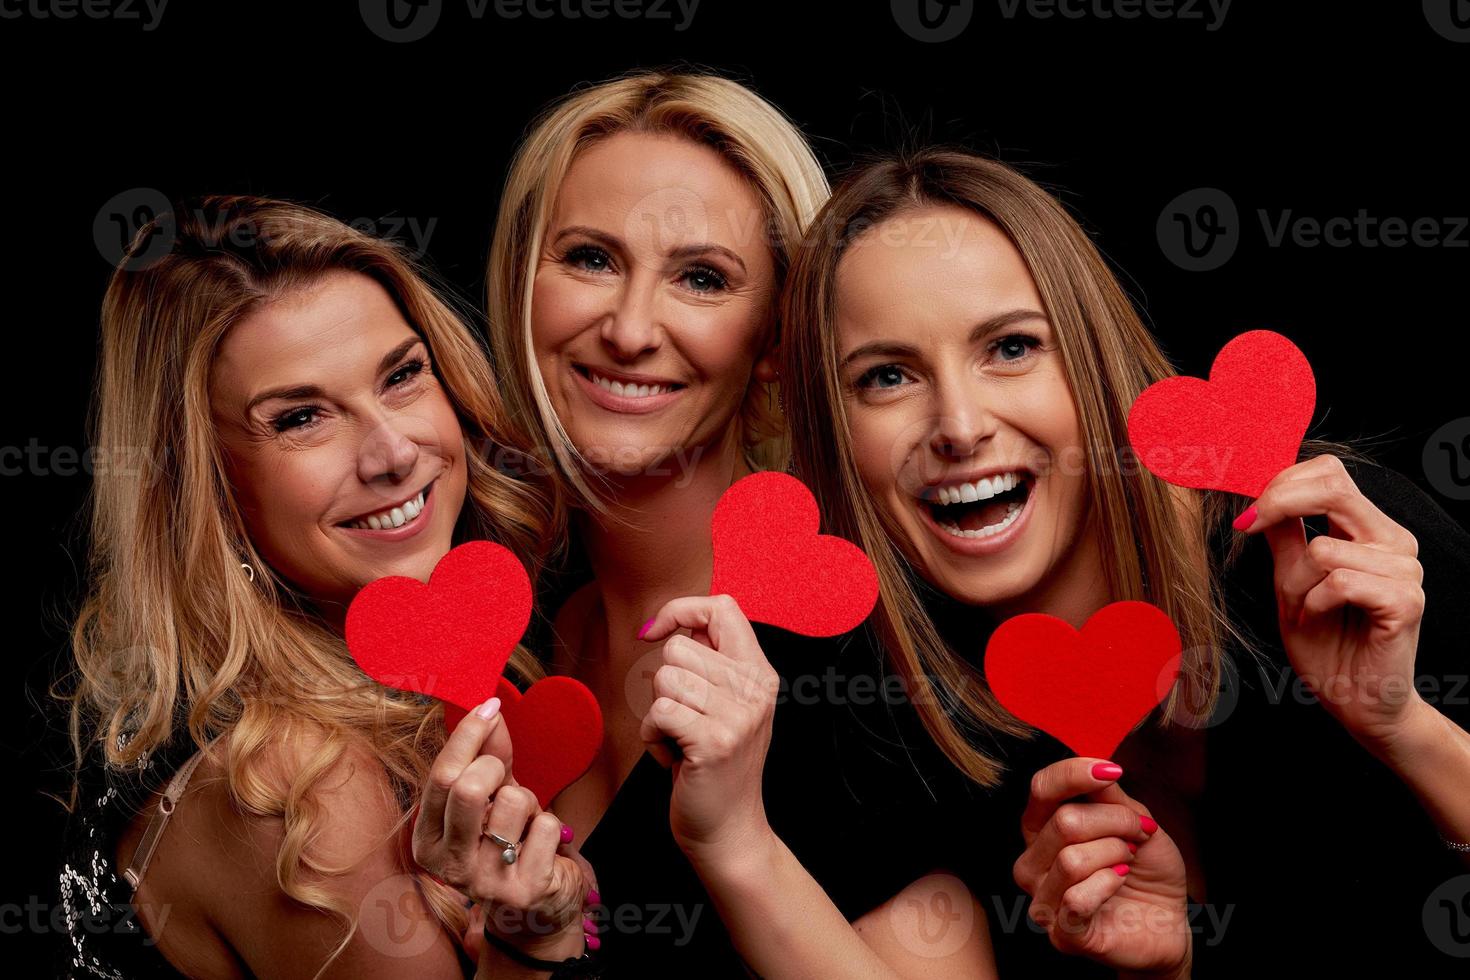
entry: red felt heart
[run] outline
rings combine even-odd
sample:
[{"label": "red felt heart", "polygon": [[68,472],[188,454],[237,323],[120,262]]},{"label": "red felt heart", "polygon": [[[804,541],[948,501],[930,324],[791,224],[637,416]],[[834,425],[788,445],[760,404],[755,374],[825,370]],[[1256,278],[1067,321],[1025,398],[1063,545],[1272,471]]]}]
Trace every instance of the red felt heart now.
[{"label": "red felt heart", "polygon": [[1090,617],[1079,631],[1060,618],[1038,613],[1021,614],[1006,620],[992,634],[984,656],[984,670],[989,685],[1004,707],[1019,719],[1053,736],[1081,756],[1107,759],[1139,720],[1167,696],[1180,672],[1181,641],[1174,623],[1160,608],[1142,601],[1123,601],[1107,605]]},{"label": "red felt heart", "polygon": [[710,595],[731,594],[748,618],[807,636],[834,636],[855,628],[869,615],[879,595],[876,572],[862,549],[844,539],[819,533],[820,519],[816,502],[808,488],[794,477],[778,472],[760,472],[739,479],[720,498],[712,519],[714,566]]},{"label": "red felt heart", "polygon": [[1169,378],[1147,387],[1134,402],[1128,417],[1128,436],[1143,465],[1161,479],[1184,487],[1224,490],[1256,498],[1277,473],[1294,464],[1315,407],[1316,389],[1313,373],[1305,356],[1289,339],[1272,331],[1258,330],[1241,334],[1227,343],[1214,360],[1208,381],[1191,377]]},{"label": "red felt heart", "polygon": [[524,567],[508,549],[490,541],[472,541],[452,549],[436,564],[427,585],[407,576],[390,576],[373,581],[359,591],[348,609],[345,630],[348,649],[365,674],[388,687],[427,694],[470,711],[493,694],[509,656],[528,625],[532,600],[531,586]]},{"label": "red felt heart", "polygon": [[[513,754],[512,767],[517,782],[535,793],[541,806],[546,809],[559,792],[580,777],[590,767],[600,748],[603,731],[603,718],[595,695],[581,682],[567,676],[553,676],[534,682],[523,695],[509,680],[501,678],[496,694],[502,701],[501,713],[510,734]],[[466,711],[445,703],[446,726],[452,731],[466,715]]]}]

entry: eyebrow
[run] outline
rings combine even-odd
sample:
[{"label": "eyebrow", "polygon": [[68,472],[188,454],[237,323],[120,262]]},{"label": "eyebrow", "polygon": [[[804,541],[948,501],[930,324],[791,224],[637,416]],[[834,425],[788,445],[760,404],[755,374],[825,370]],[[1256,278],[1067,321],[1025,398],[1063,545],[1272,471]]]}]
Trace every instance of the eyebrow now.
[{"label": "eyebrow", "polygon": [[[273,399],[292,400],[324,397],[324,389],[315,384],[300,384],[269,389],[252,397],[245,407],[246,417],[260,404]],[[416,346],[424,341],[416,335],[396,346],[381,358],[375,372],[375,376],[387,371]]]},{"label": "eyebrow", "polygon": [[[703,242],[680,246],[670,251],[669,256],[676,259],[689,259],[712,253],[720,255],[738,266],[742,273],[748,272],[746,265],[741,257],[728,247],[714,242]],[[623,242],[614,236],[590,226],[576,225],[561,229],[552,239],[553,243],[559,242],[564,238],[575,235],[579,235],[589,238],[617,251],[624,251]]]},{"label": "eyebrow", "polygon": [[[1016,323],[1035,319],[1046,320],[1045,315],[1034,309],[1016,309],[990,318],[976,325],[971,331],[967,340],[973,345],[992,333]],[[845,368],[850,362],[863,357],[876,355],[902,357],[910,357],[918,354],[918,349],[911,345],[889,340],[880,340],[857,346],[840,361],[839,369]]]}]

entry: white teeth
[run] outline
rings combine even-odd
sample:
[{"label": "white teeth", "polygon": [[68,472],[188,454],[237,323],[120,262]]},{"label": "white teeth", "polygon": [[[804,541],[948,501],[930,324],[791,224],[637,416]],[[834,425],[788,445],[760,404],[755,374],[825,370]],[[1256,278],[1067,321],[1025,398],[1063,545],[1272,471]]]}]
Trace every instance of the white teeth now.
[{"label": "white teeth", "polygon": [[387,511],[350,522],[347,526],[358,529],[385,530],[399,527],[415,519],[424,509],[424,494],[422,490],[416,497]]},{"label": "white teeth", "polygon": [[588,375],[594,383],[616,395],[623,397],[636,398],[648,397],[663,394],[673,387],[659,384],[649,385],[643,385],[631,383],[626,384],[605,378],[589,370]]},{"label": "white teeth", "polygon": [[941,527],[952,536],[968,538],[982,538],[992,536],[1003,531],[1013,523],[1023,508],[1022,504],[1013,502],[1007,506],[1007,510],[1003,519],[995,524],[989,525],[973,530],[963,530],[953,523],[940,523]]},{"label": "white teeth", "polygon": [[971,483],[937,487],[933,495],[941,505],[976,502],[989,499],[999,494],[1013,489],[1024,480],[1024,475],[1018,472],[1011,472],[977,480]]}]

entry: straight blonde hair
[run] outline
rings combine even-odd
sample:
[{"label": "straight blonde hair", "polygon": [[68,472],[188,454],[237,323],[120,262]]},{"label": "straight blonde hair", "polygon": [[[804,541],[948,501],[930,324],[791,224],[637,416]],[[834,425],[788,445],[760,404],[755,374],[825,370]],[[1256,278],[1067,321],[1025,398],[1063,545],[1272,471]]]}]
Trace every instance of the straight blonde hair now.
[{"label": "straight blonde hair", "polygon": [[[100,452],[138,451],[152,467],[100,473],[90,494],[89,586],[72,631],[75,671],[67,680],[71,738],[79,770],[99,744],[108,766],[128,768],[180,735],[202,748],[218,738],[230,799],[243,813],[282,819],[285,835],[275,861],[279,887],[296,901],[343,917],[347,933],[322,970],[344,949],[356,928],[356,909],[343,906],[319,879],[347,869],[326,867],[312,852],[328,816],[316,801],[315,786],[352,747],[366,748],[381,763],[397,798],[399,837],[444,734],[441,706],[430,699],[385,688],[366,677],[306,597],[273,571],[251,542],[228,480],[210,410],[207,374],[221,341],[251,311],[339,269],[365,274],[386,288],[430,350],[436,376],[455,408],[467,440],[468,498],[455,531],[455,539],[492,538],[512,548],[534,575],[549,543],[552,503],[540,488],[501,473],[480,456],[488,446],[520,446],[507,425],[484,350],[460,314],[438,295],[403,249],[308,208],[254,197],[211,197],[162,216],[142,229],[110,280],[102,307],[100,355],[89,434]],[[416,868],[405,851],[401,856],[441,921],[457,939],[466,926],[466,911],[452,891]],[[298,750],[285,787],[267,774],[274,747]],[[529,681],[543,673],[535,658],[518,649],[511,670]],[[173,238],[167,254],[148,262],[157,235]],[[240,567],[245,561],[258,570],[251,581]]]},{"label": "straight blonde hair", "polygon": [[[510,166],[501,201],[488,267],[488,306],[493,354],[507,384],[505,396],[508,411],[527,425],[537,446],[549,449],[548,469],[559,477],[566,498],[582,508],[605,510],[604,492],[589,481],[581,457],[555,413],[543,378],[531,354],[532,283],[561,182],[578,154],[598,141],[622,132],[675,135],[712,148],[750,182],[766,208],[766,234],[775,260],[778,294],[796,244],[830,191],[825,175],[802,134],[778,109],[738,82],[712,74],[687,72],[639,72],[581,89],[553,104],[535,121]],[[788,454],[776,387],[751,379],[741,410],[743,443],[749,463],[756,469],[784,468]]]}]

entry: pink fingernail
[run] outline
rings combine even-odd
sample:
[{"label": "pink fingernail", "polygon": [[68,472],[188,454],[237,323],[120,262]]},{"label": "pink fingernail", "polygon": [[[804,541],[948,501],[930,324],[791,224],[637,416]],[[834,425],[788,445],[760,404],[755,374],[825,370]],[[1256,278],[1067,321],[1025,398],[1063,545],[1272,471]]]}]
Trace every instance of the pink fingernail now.
[{"label": "pink fingernail", "polygon": [[584,917],[583,924],[584,932],[590,935],[595,935],[600,931],[598,926],[592,919]]},{"label": "pink fingernail", "polygon": [[1138,849],[1137,845],[1131,842],[1125,842],[1128,848],[1132,854],[1136,854]]},{"label": "pink fingernail", "polygon": [[475,709],[475,714],[479,717],[487,720],[493,718],[499,711],[501,707],[501,700],[497,697],[492,697]]},{"label": "pink fingernail", "polygon": [[1121,877],[1127,875],[1129,871],[1129,865],[1124,864],[1113,865],[1112,870]]},{"label": "pink fingernail", "polygon": [[599,950],[601,945],[600,940],[597,936],[591,935],[587,935],[585,938],[586,947],[590,950],[595,951]]},{"label": "pink fingernail", "polygon": [[564,824],[561,827],[561,834],[560,838],[562,844],[568,844],[572,842],[575,834],[574,830],[570,825]]},{"label": "pink fingernail", "polygon": [[601,897],[599,892],[595,889],[589,889],[585,898],[585,903],[589,905],[597,905],[601,903]]},{"label": "pink fingernail", "polygon": [[1152,834],[1158,830],[1158,824],[1151,818],[1140,814],[1140,820],[1141,828],[1145,833]]},{"label": "pink fingernail", "polygon": [[1253,504],[1242,512],[1233,522],[1233,527],[1239,531],[1245,531],[1251,527],[1255,522],[1258,515],[1258,510],[1257,505]]},{"label": "pink fingernail", "polygon": [[646,621],[640,629],[637,635],[638,640],[642,640],[653,624],[656,617],[652,617],[647,621]]},{"label": "pink fingernail", "polygon": [[1090,770],[1091,774],[1095,779],[1104,780],[1115,780],[1121,776],[1123,771],[1121,767],[1114,763],[1108,762],[1100,762],[1093,765]]}]

